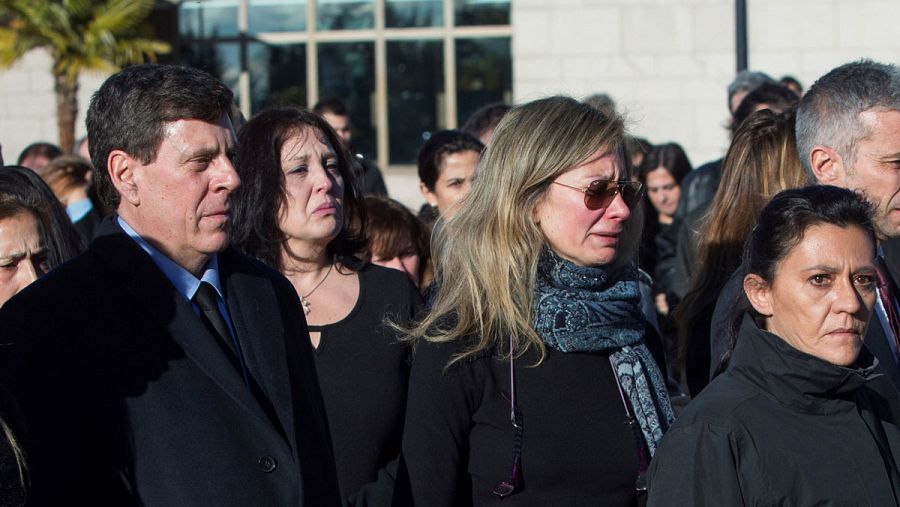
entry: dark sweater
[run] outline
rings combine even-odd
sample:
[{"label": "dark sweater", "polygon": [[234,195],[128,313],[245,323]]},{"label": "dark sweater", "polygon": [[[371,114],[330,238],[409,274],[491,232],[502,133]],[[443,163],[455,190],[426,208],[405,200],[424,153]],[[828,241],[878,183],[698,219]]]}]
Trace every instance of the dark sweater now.
[{"label": "dark sweater", "polygon": [[872,373],[874,360],[864,347],[855,368],[842,368],[796,350],[780,338],[758,329],[751,319],[745,317],[728,370],[719,376],[689,405],[663,439],[650,468],[650,505],[668,506],[673,505],[798,505],[883,506],[898,505],[900,482],[896,460],[900,457],[900,398],[886,377]]},{"label": "dark sweater", "polygon": [[411,374],[403,447],[413,497],[417,506],[514,505],[619,506],[636,505],[635,484],[638,467],[634,434],[626,422],[626,415],[607,354],[547,352],[546,360],[535,368],[536,351],[515,361],[516,396],[523,420],[522,490],[504,499],[491,494],[494,486],[510,477],[514,433],[510,421],[509,362],[488,353],[447,366],[452,356],[462,350],[461,343],[437,344],[423,342],[417,346]]},{"label": "dark sweater", "polygon": [[408,347],[397,341],[397,334],[383,323],[387,317],[405,325],[422,305],[417,289],[403,272],[368,264],[359,271],[360,290],[356,305],[344,320],[324,326],[309,326],[310,331],[321,331],[320,342],[315,354],[318,375],[331,433],[341,495],[345,499],[355,494],[365,484],[375,480],[377,471],[399,455],[408,372]]}]

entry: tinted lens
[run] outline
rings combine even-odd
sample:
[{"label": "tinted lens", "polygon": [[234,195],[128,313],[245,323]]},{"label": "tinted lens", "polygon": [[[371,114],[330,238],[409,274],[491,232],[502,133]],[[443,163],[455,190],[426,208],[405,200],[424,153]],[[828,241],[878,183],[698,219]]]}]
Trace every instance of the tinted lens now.
[{"label": "tinted lens", "polygon": [[591,210],[595,210],[608,207],[612,202],[617,192],[617,181],[598,180],[591,183],[585,192],[585,206]]},{"label": "tinted lens", "polygon": [[598,180],[591,183],[585,193],[585,204],[588,209],[595,210],[608,207],[614,199],[617,193],[621,193],[625,203],[629,208],[633,208],[642,197],[642,186],[640,182],[626,181],[616,181]]}]

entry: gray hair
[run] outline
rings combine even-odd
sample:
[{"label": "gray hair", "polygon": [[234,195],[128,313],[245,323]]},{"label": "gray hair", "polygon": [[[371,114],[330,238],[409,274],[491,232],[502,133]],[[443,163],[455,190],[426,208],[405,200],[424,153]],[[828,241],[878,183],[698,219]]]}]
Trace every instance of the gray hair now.
[{"label": "gray hair", "polygon": [[798,153],[810,183],[815,183],[816,179],[809,161],[809,155],[815,146],[826,146],[833,149],[846,161],[852,161],[855,155],[855,144],[869,135],[869,129],[860,120],[860,114],[873,109],[900,111],[900,68],[891,64],[885,64],[864,59],[837,67],[817,80],[800,101],[796,122],[796,132]]},{"label": "gray hair", "polygon": [[729,111],[731,111],[731,101],[734,96],[741,92],[748,92],[752,91],[764,83],[775,83],[775,80],[765,73],[757,71],[742,70],[738,73],[733,81],[728,85],[728,101],[727,103]]}]

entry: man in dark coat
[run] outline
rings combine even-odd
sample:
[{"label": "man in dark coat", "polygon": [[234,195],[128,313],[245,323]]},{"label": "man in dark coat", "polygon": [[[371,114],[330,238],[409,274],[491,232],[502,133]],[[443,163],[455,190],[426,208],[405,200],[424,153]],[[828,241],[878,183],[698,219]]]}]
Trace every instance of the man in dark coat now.
[{"label": "man in dark coat", "polygon": [[879,359],[879,371],[888,375],[896,387],[900,390],[900,335],[896,316],[900,314],[898,299],[900,283],[900,249],[896,246],[900,238],[900,67],[862,60],[835,68],[817,80],[800,102],[796,122],[798,152],[811,183],[829,184],[854,190],[866,196],[875,209],[875,227],[879,245],[879,257],[884,266],[883,272],[888,284],[888,290],[878,290],[879,298],[865,338],[866,347]]},{"label": "man in dark coat", "polygon": [[337,505],[339,499],[329,435],[304,318],[295,292],[285,278],[228,247],[229,195],[241,183],[231,163],[235,139],[228,111],[233,95],[221,82],[199,70],[144,64],[126,69],[109,78],[92,99],[87,121],[99,194],[117,214],[105,219],[88,251],[29,287],[0,309],[2,371],[5,384],[19,402],[28,433],[24,440],[31,480],[28,505],[267,506]]}]

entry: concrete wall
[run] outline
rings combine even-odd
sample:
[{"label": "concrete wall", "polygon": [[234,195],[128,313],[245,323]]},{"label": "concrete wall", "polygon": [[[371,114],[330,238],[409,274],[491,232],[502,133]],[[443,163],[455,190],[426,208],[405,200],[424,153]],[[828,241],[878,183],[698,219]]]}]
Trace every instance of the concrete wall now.
[{"label": "concrete wall", "polygon": [[[557,92],[581,98],[597,91],[611,94],[628,117],[633,132],[654,142],[676,141],[684,146],[695,166],[722,155],[728,144],[726,90],[735,73],[734,0],[512,0],[514,94],[517,103]],[[900,40],[894,35],[893,26],[900,13],[900,2],[875,0],[747,0],[749,57],[750,69],[764,71],[777,78],[790,73],[808,87],[816,78],[841,63],[864,57],[900,64]]]},{"label": "concrete wall", "polygon": [[[685,147],[695,165],[720,156],[728,145],[726,87],[734,75],[734,0],[512,0],[514,95],[519,102],[558,92],[580,97],[596,92],[609,92],[628,116],[632,131],[654,142],[677,141]],[[900,2],[892,0],[748,0],[750,67],[778,77],[790,72],[807,85],[836,65],[862,56],[900,64],[900,38],[894,37],[893,26],[900,17]],[[49,56],[36,50],[11,69],[0,71],[0,140],[7,163],[14,162],[19,152],[29,143],[42,140],[58,143]],[[409,171],[386,171],[387,182],[411,208],[420,205],[415,175]],[[104,75],[86,75],[81,78],[79,119],[76,137],[84,134],[83,118],[91,94],[102,82]]]},{"label": "concrete wall", "polygon": [[[56,144],[59,142],[56,120],[56,106],[51,72],[52,61],[48,54],[40,49],[28,54],[12,68],[0,71],[0,142],[6,164],[14,164],[21,150],[33,142],[44,141]],[[76,125],[76,140],[85,134],[84,119],[91,95],[102,83],[107,75],[90,73],[81,76],[79,91],[79,113]]]}]

